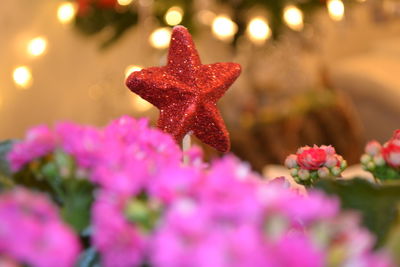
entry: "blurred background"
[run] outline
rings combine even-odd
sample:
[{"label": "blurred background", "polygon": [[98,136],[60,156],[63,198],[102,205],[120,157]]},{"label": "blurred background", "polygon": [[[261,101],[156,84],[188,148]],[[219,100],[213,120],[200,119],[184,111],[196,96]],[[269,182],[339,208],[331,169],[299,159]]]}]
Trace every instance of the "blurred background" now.
[{"label": "blurred background", "polygon": [[[297,147],[309,144],[331,144],[351,163],[358,161],[365,141],[369,139],[387,140],[395,129],[400,127],[400,0],[83,0],[69,1],[47,0],[0,1],[0,139],[20,138],[29,127],[38,124],[51,124],[62,119],[102,126],[115,117],[127,114],[137,117],[147,117],[156,122],[158,111],[128,90],[124,84],[125,77],[133,71],[152,66],[164,65],[172,26],[179,24],[187,26],[193,36],[203,62],[233,61],[242,64],[243,73],[219,104],[231,136],[233,152],[253,165],[255,169],[261,170],[265,165],[282,163],[287,155],[296,151]],[[207,154],[216,153],[206,147]]]}]

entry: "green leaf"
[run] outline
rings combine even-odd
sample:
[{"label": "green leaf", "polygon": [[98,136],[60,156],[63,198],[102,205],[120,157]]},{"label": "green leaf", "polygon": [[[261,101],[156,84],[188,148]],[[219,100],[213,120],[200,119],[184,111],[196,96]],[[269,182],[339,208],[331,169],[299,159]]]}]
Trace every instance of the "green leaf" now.
[{"label": "green leaf", "polygon": [[64,220],[68,223],[79,233],[89,226],[90,221],[91,207],[93,200],[93,193],[94,187],[89,181],[85,179],[68,178],[63,180],[64,195],[63,198],[63,206],[61,212]]},{"label": "green leaf", "polygon": [[29,168],[25,168],[20,171],[16,173],[12,176],[12,181],[18,185],[22,185],[26,187],[38,190],[43,192],[52,193],[53,191],[52,189],[46,181],[42,178],[39,179]]},{"label": "green leaf", "polygon": [[8,140],[0,142],[0,175],[5,176],[10,176],[11,174],[10,167],[9,169],[9,164],[6,157],[8,153],[12,148],[12,147],[15,142],[16,141],[11,140]]},{"label": "green leaf", "polygon": [[400,184],[389,184],[381,185],[373,184],[364,179],[357,178],[350,180],[344,180],[322,179],[316,184],[316,188],[322,189],[329,194],[335,195],[341,200],[341,204],[343,209],[357,210],[361,213],[364,225],[373,233],[376,235],[377,239],[376,247],[381,246],[385,241],[392,226],[396,221],[398,213],[398,205],[400,202]]},{"label": "green leaf", "polygon": [[371,172],[374,176],[374,177],[378,178],[382,180],[399,180],[400,178],[400,172],[387,165],[382,165],[384,166],[378,166],[373,170]]}]

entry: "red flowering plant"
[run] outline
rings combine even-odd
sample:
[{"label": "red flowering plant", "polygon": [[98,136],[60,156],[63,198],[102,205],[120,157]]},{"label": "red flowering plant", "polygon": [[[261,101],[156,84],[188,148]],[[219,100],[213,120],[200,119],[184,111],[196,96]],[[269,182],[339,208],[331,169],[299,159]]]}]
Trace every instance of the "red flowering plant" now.
[{"label": "red flowering plant", "polygon": [[375,179],[386,180],[392,180],[400,178],[400,130],[396,130],[393,135],[392,138],[382,145],[376,141],[372,141],[368,142],[365,148],[365,153],[361,157],[361,163],[364,169],[370,172],[374,175]]},{"label": "red flowering plant", "polygon": [[307,146],[299,148],[296,154],[292,154],[287,157],[285,161],[285,166],[289,168],[292,176],[296,182],[308,186],[313,185],[319,178],[334,177],[340,177],[342,172],[347,166],[347,164],[343,157],[337,154],[333,146],[319,146],[315,145],[312,147]]}]

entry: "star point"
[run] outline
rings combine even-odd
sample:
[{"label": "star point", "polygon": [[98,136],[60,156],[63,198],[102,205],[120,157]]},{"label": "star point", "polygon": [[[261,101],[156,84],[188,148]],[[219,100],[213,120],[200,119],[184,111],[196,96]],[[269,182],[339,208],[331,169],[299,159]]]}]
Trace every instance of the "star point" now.
[{"label": "star point", "polygon": [[162,67],[153,67],[134,72],[127,78],[126,84],[129,89],[157,107],[160,111],[160,116],[157,125],[160,129],[172,135],[178,143],[186,133],[191,132],[203,142],[222,152],[227,152],[230,148],[229,134],[218,110],[216,104],[240,74],[242,68],[236,63],[218,63],[203,65],[201,61],[191,36],[187,29],[182,26],[174,26],[168,56],[167,65]]}]

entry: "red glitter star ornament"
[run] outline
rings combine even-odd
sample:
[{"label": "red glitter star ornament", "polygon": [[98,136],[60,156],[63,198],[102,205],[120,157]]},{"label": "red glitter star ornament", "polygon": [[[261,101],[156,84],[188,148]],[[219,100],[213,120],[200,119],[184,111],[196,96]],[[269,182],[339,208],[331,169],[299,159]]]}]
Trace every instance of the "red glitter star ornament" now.
[{"label": "red glitter star ornament", "polygon": [[127,78],[126,84],[129,89],[157,107],[161,111],[157,127],[173,136],[177,142],[181,141],[185,134],[191,132],[203,142],[222,152],[227,152],[230,148],[229,134],[222,118],[217,108],[216,103],[240,74],[241,68],[239,64],[233,63],[218,63],[206,65],[201,64],[199,56],[191,36],[186,28],[182,26],[175,26],[173,30],[169,49],[167,65],[162,67],[153,67],[134,72]]}]

